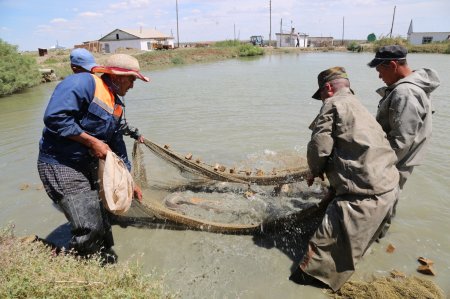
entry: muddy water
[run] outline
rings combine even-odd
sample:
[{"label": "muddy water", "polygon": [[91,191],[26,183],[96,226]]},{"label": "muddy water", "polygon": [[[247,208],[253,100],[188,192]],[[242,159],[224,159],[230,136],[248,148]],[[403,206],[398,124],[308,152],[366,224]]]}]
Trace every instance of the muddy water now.
[{"label": "muddy water", "polygon": [[[153,79],[148,85],[138,81],[126,97],[127,117],[146,137],[160,144],[170,144],[174,150],[184,153],[190,152],[206,161],[230,164],[236,161],[256,159],[268,152],[292,151],[304,155],[309,137],[308,126],[320,108],[320,102],[310,99],[315,90],[317,73],[326,68],[337,65],[346,66],[353,88],[370,111],[375,114],[378,98],[374,90],[382,85],[375,71],[365,66],[373,55],[342,53],[308,53],[266,57],[248,60],[233,60],[211,64],[187,66],[146,73]],[[225,235],[194,231],[172,230],[154,227],[139,228],[114,226],[116,249],[121,261],[138,261],[145,272],[164,277],[167,292],[178,292],[182,298],[315,298],[326,297],[321,290],[292,284],[287,278],[300,257],[304,228],[270,237]],[[402,194],[397,216],[387,237],[378,244],[374,244],[359,265],[353,279],[363,279],[386,274],[393,269],[416,275],[417,257],[423,256],[434,260],[437,276],[431,278],[450,295],[450,260],[449,213],[450,138],[447,131],[450,115],[450,57],[445,55],[411,54],[408,61],[413,68],[428,67],[436,69],[441,77],[442,85],[434,94],[435,116],[432,142],[424,165],[415,169]],[[55,85],[49,84],[32,89],[20,94],[0,99],[0,155],[1,177],[0,226],[14,222],[17,235],[34,234],[46,237],[66,222],[64,216],[56,211],[40,186],[35,164],[45,105]],[[164,178],[159,168],[149,169],[149,176]],[[384,249],[390,243],[396,247],[395,253],[387,254]],[[160,196],[150,192],[145,196]],[[131,152],[131,140],[127,143]]]}]

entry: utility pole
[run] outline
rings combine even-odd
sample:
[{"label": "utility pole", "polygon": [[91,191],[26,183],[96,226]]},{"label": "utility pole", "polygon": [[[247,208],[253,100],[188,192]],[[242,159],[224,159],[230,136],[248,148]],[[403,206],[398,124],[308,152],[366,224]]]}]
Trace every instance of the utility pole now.
[{"label": "utility pole", "polygon": [[269,0],[269,8],[270,14],[269,12],[270,16],[270,21],[269,36],[269,46],[271,46],[271,31],[272,33],[271,26],[271,0]]},{"label": "utility pole", "polygon": [[177,27],[177,46],[179,49],[179,33],[178,18],[178,0],[176,0],[176,11]]},{"label": "utility pole", "polygon": [[282,22],[283,24],[282,19],[281,17],[280,26],[280,44],[279,45],[281,49],[282,46]]},{"label": "utility pole", "polygon": [[396,6],[394,6],[394,10],[393,15],[391,28],[389,37],[392,38],[392,34],[394,22],[395,16]]},{"label": "utility pole", "polygon": [[234,42],[236,42],[236,36],[235,23],[234,24]]},{"label": "utility pole", "polygon": [[290,47],[292,47],[292,40],[293,26],[293,22],[291,19],[290,37]]},{"label": "utility pole", "polygon": [[343,26],[342,29],[342,46],[344,46],[344,29],[345,25],[344,27],[345,21],[345,17],[343,17],[342,26]]}]

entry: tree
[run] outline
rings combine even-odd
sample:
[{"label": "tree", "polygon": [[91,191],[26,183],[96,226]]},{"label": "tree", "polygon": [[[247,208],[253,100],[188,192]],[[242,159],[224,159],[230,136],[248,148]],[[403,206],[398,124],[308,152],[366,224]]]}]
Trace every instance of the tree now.
[{"label": "tree", "polygon": [[367,40],[368,42],[372,42],[376,41],[376,35],[373,33],[372,33],[367,36]]},{"label": "tree", "polygon": [[34,58],[29,56],[23,55],[19,53],[16,46],[11,45],[0,39],[0,96],[8,95],[32,86],[39,84],[40,80],[40,75],[37,64]]}]

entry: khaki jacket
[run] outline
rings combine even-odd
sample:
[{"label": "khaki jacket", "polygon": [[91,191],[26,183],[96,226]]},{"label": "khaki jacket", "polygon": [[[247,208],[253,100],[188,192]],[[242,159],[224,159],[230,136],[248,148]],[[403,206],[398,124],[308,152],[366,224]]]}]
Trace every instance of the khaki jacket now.
[{"label": "khaki jacket", "polygon": [[423,159],[425,149],[431,136],[432,130],[432,105],[430,95],[440,84],[437,73],[433,70],[429,69],[420,69],[411,74],[388,87],[384,87],[376,90],[382,97],[379,104],[376,118],[386,133],[388,139],[398,158],[397,167],[400,171],[409,167],[420,165]]},{"label": "khaki jacket", "polygon": [[362,194],[375,195],[384,193],[394,189],[398,185],[399,175],[395,166],[397,159],[381,127],[374,118],[352,93],[348,88],[342,88],[332,97],[325,100],[319,114],[311,125],[312,133],[311,140],[308,144],[307,154],[308,164],[313,174],[317,176],[325,172],[337,195],[348,194]]}]

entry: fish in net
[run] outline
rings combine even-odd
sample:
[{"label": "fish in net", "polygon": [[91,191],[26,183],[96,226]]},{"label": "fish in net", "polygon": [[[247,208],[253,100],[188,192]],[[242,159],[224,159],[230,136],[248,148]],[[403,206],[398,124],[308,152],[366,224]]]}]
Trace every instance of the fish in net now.
[{"label": "fish in net", "polygon": [[190,155],[181,155],[171,150],[169,146],[160,146],[146,139],[143,144],[136,142],[133,147],[133,178],[143,191],[143,202],[132,206],[129,217],[154,219],[167,223],[173,223],[190,228],[225,233],[249,233],[280,225],[287,221],[296,221],[307,218],[326,207],[328,190],[326,182],[317,181],[309,188],[305,180],[308,170],[306,160],[295,152],[286,152],[278,153],[269,151],[251,156],[247,159],[229,167],[218,163],[208,164]]}]

